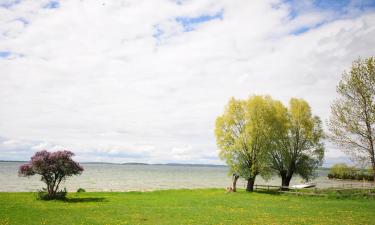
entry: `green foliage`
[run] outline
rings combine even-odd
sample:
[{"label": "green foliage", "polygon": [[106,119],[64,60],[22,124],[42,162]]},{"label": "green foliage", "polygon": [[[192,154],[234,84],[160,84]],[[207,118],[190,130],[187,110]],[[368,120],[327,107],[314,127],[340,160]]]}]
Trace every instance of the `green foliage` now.
[{"label": "green foliage", "polygon": [[0,224],[52,224],[56,225],[63,224],[139,224],[150,225],[161,224],[165,225],[186,224],[232,224],[341,224],[373,224],[375,220],[375,201],[368,199],[332,198],[303,196],[281,195],[254,193],[249,194],[239,189],[237,193],[225,194],[223,189],[199,189],[195,190],[172,190],[149,192],[127,192],[123,193],[109,192],[94,193],[90,192],[82,193],[69,193],[66,201],[37,201],[32,193],[0,193]]},{"label": "green foliage", "polygon": [[362,180],[373,181],[373,177],[372,170],[368,169],[366,170],[362,170],[357,168],[353,166],[349,166],[343,163],[333,165],[329,171],[328,178],[333,179],[341,179],[358,180]]},{"label": "green foliage", "polygon": [[273,139],[274,143],[273,147],[269,153],[269,165],[272,170],[282,177],[283,182],[282,186],[288,186],[290,180],[294,174],[297,174],[306,180],[311,179],[315,174],[315,170],[321,165],[324,155],[324,146],[322,141],[324,137],[323,131],[319,117],[312,115],[310,105],[302,99],[292,98],[289,103],[289,108],[284,110],[279,110],[276,112],[279,124],[273,132],[275,135]]},{"label": "green foliage", "polygon": [[[292,98],[290,101],[290,106],[288,110],[280,101],[273,100],[270,96],[253,96],[248,99],[242,100],[231,99],[225,109],[224,114],[217,118],[215,130],[217,144],[220,150],[219,155],[221,159],[225,160],[230,169],[230,174],[234,173],[247,180],[254,179],[259,173],[266,179],[276,172],[283,178],[283,186],[289,186],[289,182],[295,172],[305,179],[313,178],[315,169],[322,163],[324,152],[322,140],[324,136],[320,118],[312,116],[310,107],[305,100]],[[284,183],[284,179],[288,180],[286,185]]]},{"label": "green foliage", "polygon": [[275,113],[275,108],[281,103],[268,96],[253,96],[246,100],[237,100],[232,98],[226,107],[223,115],[217,118],[215,131],[217,143],[220,150],[219,157],[226,161],[230,169],[230,173],[235,173],[246,180],[253,179],[260,173],[267,176],[266,154],[271,146],[271,136],[274,129]]},{"label": "green foliage", "polygon": [[47,191],[47,189],[43,188],[43,189],[38,191],[37,194],[37,199],[42,200],[65,200],[67,195],[67,191],[65,187],[63,190],[57,191],[52,197]]},{"label": "green foliage", "polygon": [[82,188],[78,188],[77,191],[77,193],[81,193],[86,192],[86,190]]},{"label": "green foliage", "polygon": [[354,160],[360,163],[367,163],[371,164],[373,170],[375,170],[375,147],[374,149],[375,138],[375,57],[370,57],[366,59],[359,59],[353,62],[352,66],[349,72],[344,72],[341,80],[337,88],[339,98],[331,105],[331,115],[329,123],[330,139],[335,143]]}]

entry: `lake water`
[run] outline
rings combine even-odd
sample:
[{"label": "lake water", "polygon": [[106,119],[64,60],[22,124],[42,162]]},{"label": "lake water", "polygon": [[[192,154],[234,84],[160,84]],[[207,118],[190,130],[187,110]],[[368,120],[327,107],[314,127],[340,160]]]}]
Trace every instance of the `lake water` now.
[{"label": "lake water", "polygon": [[[201,188],[225,188],[231,185],[231,178],[228,174],[228,169],[224,167],[184,166],[156,165],[131,165],[109,164],[82,164],[85,170],[82,175],[71,177],[60,187],[65,187],[70,191],[75,191],[79,188],[83,188],[87,191],[145,191],[162,189]],[[40,181],[40,177],[38,175],[29,178],[19,177],[17,176],[18,167],[24,163],[14,162],[0,162],[0,192],[14,192],[35,191],[44,187],[44,183]],[[314,180],[319,188],[347,185],[359,186],[366,185],[370,183],[327,180],[327,171],[321,170],[318,177]],[[256,179],[256,184],[261,184],[280,185],[281,181],[277,176],[267,181],[258,176]],[[291,185],[301,183],[301,178],[296,177],[291,181]],[[245,181],[241,180],[237,183],[239,187],[245,187]]]}]

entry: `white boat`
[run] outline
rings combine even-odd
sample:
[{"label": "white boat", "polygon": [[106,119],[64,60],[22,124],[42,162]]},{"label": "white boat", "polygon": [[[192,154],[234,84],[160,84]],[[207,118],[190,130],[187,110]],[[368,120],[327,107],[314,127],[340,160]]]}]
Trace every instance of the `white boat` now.
[{"label": "white boat", "polygon": [[305,183],[303,184],[299,184],[291,186],[292,188],[299,189],[308,188],[315,187],[316,185],[316,183]]}]

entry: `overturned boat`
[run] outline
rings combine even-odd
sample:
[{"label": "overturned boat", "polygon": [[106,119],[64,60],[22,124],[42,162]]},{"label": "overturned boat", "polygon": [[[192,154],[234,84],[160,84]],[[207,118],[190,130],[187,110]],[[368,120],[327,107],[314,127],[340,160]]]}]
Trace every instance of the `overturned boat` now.
[{"label": "overturned boat", "polygon": [[291,186],[291,188],[298,189],[309,188],[316,187],[316,183],[306,183],[302,184],[299,184]]}]

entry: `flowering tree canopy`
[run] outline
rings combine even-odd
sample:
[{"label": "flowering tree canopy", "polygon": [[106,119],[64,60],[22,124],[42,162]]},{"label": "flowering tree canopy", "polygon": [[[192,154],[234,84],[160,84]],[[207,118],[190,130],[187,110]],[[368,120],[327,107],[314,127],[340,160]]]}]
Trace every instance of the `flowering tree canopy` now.
[{"label": "flowering tree canopy", "polygon": [[42,151],[36,152],[29,162],[25,164],[20,166],[18,172],[19,176],[28,177],[37,174],[41,175],[41,180],[46,183],[48,195],[51,197],[55,196],[58,190],[60,183],[68,177],[75,175],[79,175],[84,171],[83,167],[73,160],[74,152],[63,150],[65,151],[49,152],[44,150]]}]

